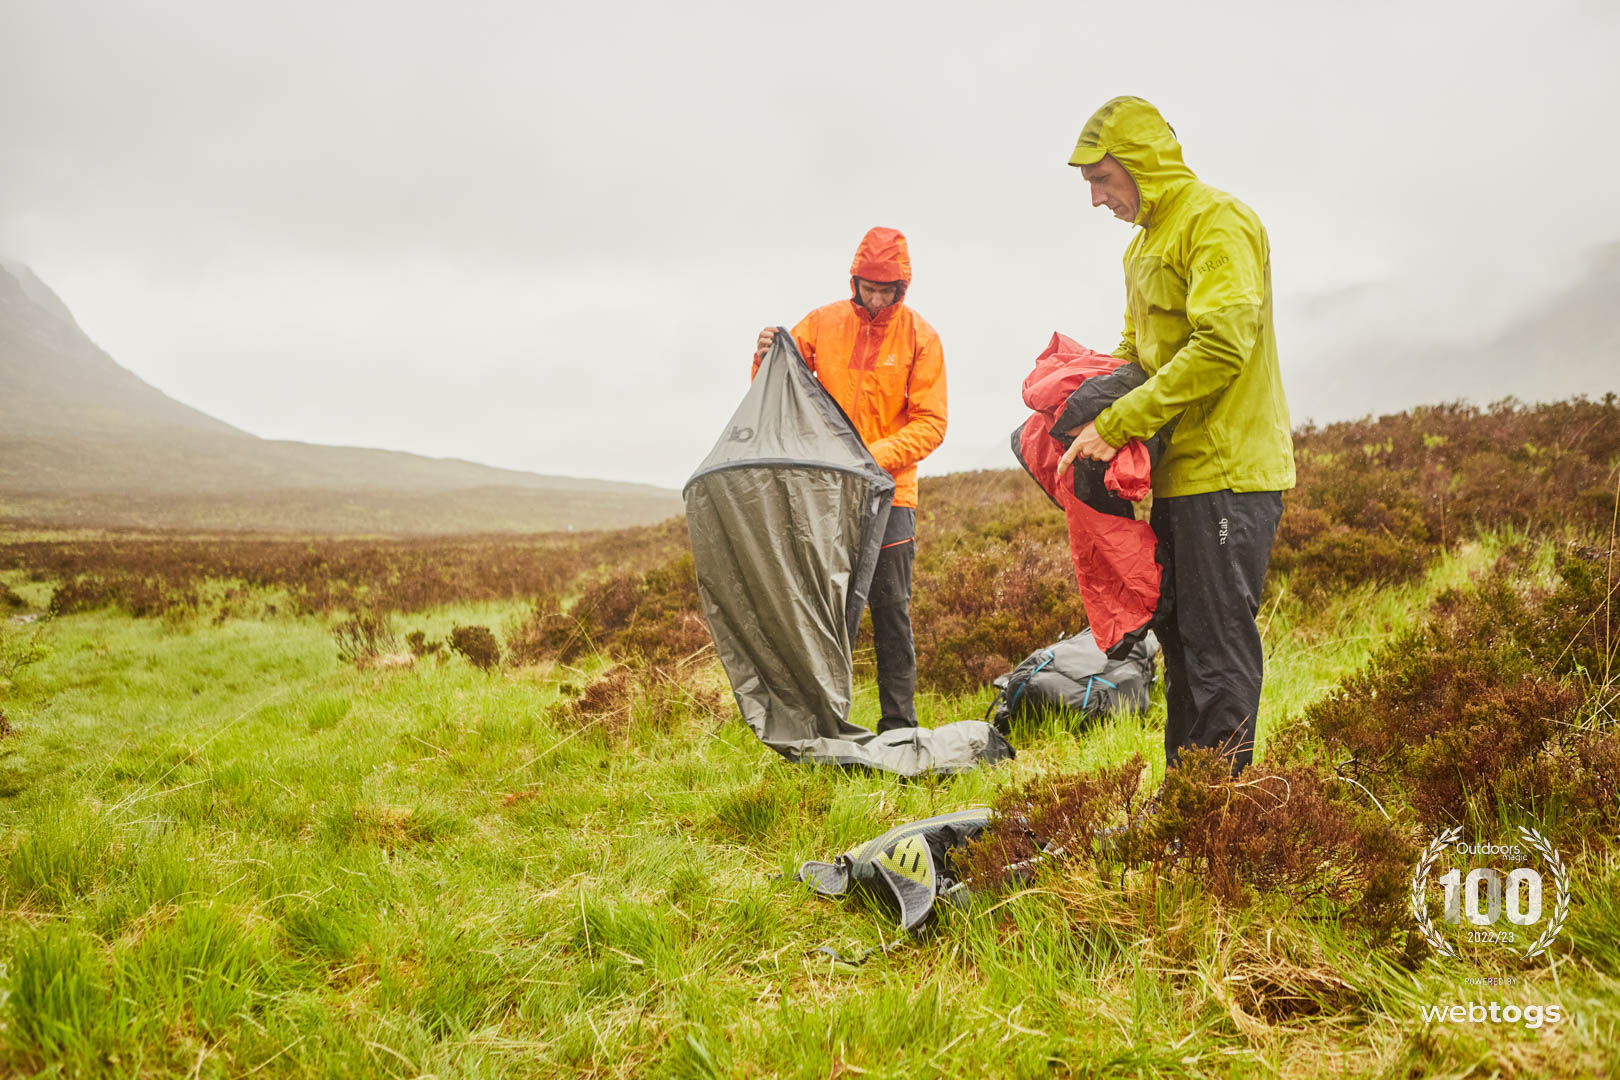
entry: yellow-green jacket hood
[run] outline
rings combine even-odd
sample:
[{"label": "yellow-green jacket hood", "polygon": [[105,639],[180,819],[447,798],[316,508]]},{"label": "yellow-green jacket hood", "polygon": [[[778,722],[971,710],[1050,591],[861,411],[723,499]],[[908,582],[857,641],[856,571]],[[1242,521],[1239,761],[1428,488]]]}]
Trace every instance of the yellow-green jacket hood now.
[{"label": "yellow-green jacket hood", "polygon": [[1094,164],[1111,155],[1130,173],[1138,187],[1140,205],[1134,224],[1144,225],[1150,220],[1153,210],[1172,188],[1196,177],[1182,160],[1182,150],[1173,130],[1154,106],[1140,97],[1120,96],[1107,102],[1093,114],[1084,127],[1069,162],[1073,166]]}]

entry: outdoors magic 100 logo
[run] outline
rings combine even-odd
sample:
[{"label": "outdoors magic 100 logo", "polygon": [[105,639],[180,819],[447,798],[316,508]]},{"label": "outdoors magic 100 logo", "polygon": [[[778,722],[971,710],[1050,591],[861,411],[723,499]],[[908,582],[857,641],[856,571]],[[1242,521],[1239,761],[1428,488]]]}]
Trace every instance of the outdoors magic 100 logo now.
[{"label": "outdoors magic 100 logo", "polygon": [[1534,827],[1520,827],[1516,842],[1505,844],[1463,841],[1461,827],[1455,827],[1437,836],[1418,858],[1411,884],[1411,911],[1424,938],[1443,956],[1460,957],[1459,946],[1467,950],[1473,959],[1487,959],[1492,952],[1507,949],[1529,959],[1540,956],[1554,941],[1567,917],[1570,899],[1568,872],[1556,848]]}]

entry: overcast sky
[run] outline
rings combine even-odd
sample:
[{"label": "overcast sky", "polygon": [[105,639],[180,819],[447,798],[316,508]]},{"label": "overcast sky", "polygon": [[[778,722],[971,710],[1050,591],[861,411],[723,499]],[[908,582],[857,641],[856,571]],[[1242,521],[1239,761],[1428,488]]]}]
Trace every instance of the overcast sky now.
[{"label": "overcast sky", "polygon": [[1010,465],[1004,435],[1023,417],[1018,384],[1054,328],[1106,351],[1116,342],[1123,302],[1120,257],[1132,229],[1094,208],[1067,157],[1085,117],[1112,95],[1136,93],[1160,105],[1199,175],[1251,203],[1270,230],[1285,382],[1319,343],[1303,311],[1344,289],[1396,282],[1415,333],[1479,334],[1567,276],[1575,253],[1620,238],[1620,6],[1609,0],[1521,3],[999,3],[409,3],[0,0],[0,252],[30,263],[115,359],[177,398],[261,436],[401,449],[547,472],[679,485],[707,451],[742,392],[755,331],[846,295],[848,263],[861,233],[879,223],[907,232],[916,273],[908,300],[943,336],[951,393],[951,432],[924,471]]}]

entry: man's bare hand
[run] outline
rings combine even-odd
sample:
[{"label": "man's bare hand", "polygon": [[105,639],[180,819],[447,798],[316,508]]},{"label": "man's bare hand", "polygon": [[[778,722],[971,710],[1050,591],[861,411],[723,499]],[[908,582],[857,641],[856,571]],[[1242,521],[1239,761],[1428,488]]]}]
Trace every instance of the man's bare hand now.
[{"label": "man's bare hand", "polygon": [[770,348],[777,332],[775,327],[766,327],[759,332],[756,347],[756,356],[763,356]]},{"label": "man's bare hand", "polygon": [[1117,449],[1105,441],[1096,431],[1095,423],[1091,422],[1080,428],[1072,430],[1068,433],[1074,436],[1074,440],[1059,461],[1056,471],[1056,477],[1061,478],[1077,457],[1104,462],[1110,461],[1117,453]]}]

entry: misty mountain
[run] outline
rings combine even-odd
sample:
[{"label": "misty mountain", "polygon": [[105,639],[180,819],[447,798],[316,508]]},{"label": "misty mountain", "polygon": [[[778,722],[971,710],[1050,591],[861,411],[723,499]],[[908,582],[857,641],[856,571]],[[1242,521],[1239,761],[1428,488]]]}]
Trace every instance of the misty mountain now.
[{"label": "misty mountain", "polygon": [[1324,422],[1404,411],[1412,406],[1462,400],[1481,405],[1511,396],[1528,403],[1620,392],[1620,319],[1614,310],[1620,294],[1620,242],[1596,249],[1552,292],[1530,292],[1549,272],[1541,267],[1512,278],[1510,268],[1482,266],[1467,280],[1374,283],[1285,304],[1279,300],[1279,336],[1291,414],[1295,422]]},{"label": "misty mountain", "polygon": [[56,442],[76,436],[95,437],[164,433],[253,438],[247,434],[167,396],[115,362],[86,336],[63,301],[26,266],[0,257],[0,439],[8,452],[0,458],[0,484],[9,489],[30,481],[11,457],[13,440]]},{"label": "misty mountain", "polygon": [[169,397],[117,363],[84,333],[63,301],[25,265],[0,258],[0,518],[154,526],[195,525],[354,531],[436,531],[618,527],[660,520],[682,512],[677,493],[648,485],[549,476],[393,451],[262,439]]}]

